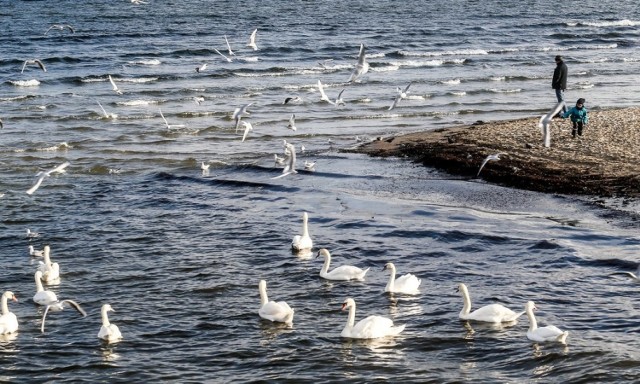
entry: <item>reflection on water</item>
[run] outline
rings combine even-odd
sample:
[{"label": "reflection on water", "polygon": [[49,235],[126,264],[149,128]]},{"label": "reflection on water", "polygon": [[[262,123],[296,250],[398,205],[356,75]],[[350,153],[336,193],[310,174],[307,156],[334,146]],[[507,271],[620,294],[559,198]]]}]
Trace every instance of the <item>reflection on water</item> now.
[{"label": "reflection on water", "polygon": [[19,349],[16,349],[15,346],[14,342],[18,336],[19,332],[13,332],[15,333],[0,335],[0,350],[4,353],[10,353],[19,352]]},{"label": "reflection on water", "polygon": [[106,342],[103,342],[102,345],[101,349],[102,357],[103,361],[108,362],[114,362],[120,359],[121,356],[119,354],[115,352],[115,348],[109,346],[113,344],[113,343],[110,344]]},{"label": "reflection on water", "polygon": [[369,361],[375,364],[388,364],[403,359],[405,355],[401,346],[402,336],[386,337],[374,339],[358,339],[344,338],[341,346],[342,358],[344,362],[352,362],[361,359]]},{"label": "reflection on water", "polygon": [[264,347],[267,346],[273,342],[281,335],[290,333],[294,330],[293,326],[285,323],[279,322],[271,322],[267,320],[260,319],[260,326],[261,336],[260,345]]}]

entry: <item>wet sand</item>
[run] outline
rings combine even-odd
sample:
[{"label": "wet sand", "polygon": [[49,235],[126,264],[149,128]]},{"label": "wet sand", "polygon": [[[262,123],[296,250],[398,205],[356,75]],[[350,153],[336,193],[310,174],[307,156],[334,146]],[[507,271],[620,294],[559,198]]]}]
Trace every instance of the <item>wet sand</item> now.
[{"label": "wet sand", "polygon": [[635,199],[640,197],[640,107],[610,110],[589,111],[589,123],[584,130],[582,136],[571,138],[572,124],[569,119],[554,118],[551,124],[551,147],[544,147],[542,133],[538,125],[540,117],[504,121],[478,122],[470,126],[463,126],[412,133],[393,137],[381,137],[357,147],[354,151],[375,156],[387,156],[406,157],[414,161],[457,175],[475,177],[483,160],[490,154],[503,153],[498,161],[489,161],[478,177],[486,181],[506,186],[550,193],[630,198]]}]

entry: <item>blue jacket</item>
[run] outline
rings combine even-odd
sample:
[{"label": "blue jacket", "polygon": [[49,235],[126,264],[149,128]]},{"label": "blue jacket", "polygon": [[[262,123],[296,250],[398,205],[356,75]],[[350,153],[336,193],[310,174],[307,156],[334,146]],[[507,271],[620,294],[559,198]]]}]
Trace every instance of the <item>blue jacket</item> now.
[{"label": "blue jacket", "polygon": [[571,117],[571,121],[574,122],[582,122],[583,124],[587,124],[588,120],[587,109],[583,105],[582,109],[579,109],[574,106],[569,110],[562,115],[563,118]]}]

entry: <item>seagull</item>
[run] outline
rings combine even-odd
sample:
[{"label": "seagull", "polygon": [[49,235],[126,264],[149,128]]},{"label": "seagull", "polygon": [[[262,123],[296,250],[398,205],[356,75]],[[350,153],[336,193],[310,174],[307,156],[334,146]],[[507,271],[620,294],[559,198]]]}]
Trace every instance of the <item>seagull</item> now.
[{"label": "seagull", "polygon": [[304,170],[309,171],[315,171],[315,167],[316,163],[314,160],[314,162],[310,162],[305,160],[304,166]]},{"label": "seagull", "polygon": [[41,171],[36,174],[36,176],[39,176],[36,182],[30,189],[25,192],[30,195],[34,193],[39,187],[44,179],[45,178],[49,176],[53,173],[63,173],[65,172],[65,168],[70,165],[69,161],[64,163],[48,171]]},{"label": "seagull", "polygon": [[66,24],[52,24],[54,25],[50,26],[44,34],[45,35],[47,35],[50,30],[55,29],[62,31],[64,31],[65,28],[70,30],[72,34],[73,33],[76,33],[75,32],[74,28],[70,25]]},{"label": "seagull", "polygon": [[109,168],[109,174],[120,174],[122,170],[121,168]]},{"label": "seagull", "polygon": [[347,82],[352,82],[356,80],[361,76],[368,72],[369,64],[365,60],[365,49],[364,44],[361,44],[357,63],[351,76]]},{"label": "seagull", "polygon": [[304,153],[306,149],[304,145],[301,145],[301,152]]},{"label": "seagull", "polygon": [[404,99],[408,96],[407,95],[408,90],[412,83],[410,82],[403,90],[399,87],[397,87],[397,94],[392,105],[389,107],[389,111],[395,108],[400,100]]},{"label": "seagull", "polygon": [[335,105],[338,106],[342,106],[346,105],[342,97],[342,95],[345,89],[342,89],[338,95],[337,99],[336,97]]},{"label": "seagull", "polygon": [[227,45],[228,51],[228,53],[230,56],[234,56],[235,54],[232,50],[229,43],[226,35],[224,35],[224,38]]},{"label": "seagull", "polygon": [[180,128],[185,126],[183,125],[170,125],[166,119],[165,118],[160,108],[159,107],[159,111],[162,118],[168,130],[172,129],[173,128]]},{"label": "seagull", "polygon": [[300,97],[296,96],[292,97],[288,97],[284,100],[283,104],[294,103],[298,103],[302,102],[302,99]]},{"label": "seagull", "polygon": [[323,86],[320,80],[318,80],[317,84],[321,97],[321,101],[325,101],[331,104],[336,104],[332,101],[331,101],[324,91]]},{"label": "seagull", "polygon": [[235,126],[236,130],[236,134],[239,127],[241,119],[242,116],[246,114],[246,115],[250,115],[250,113],[246,109],[254,103],[250,103],[241,107],[235,108],[232,117],[235,121],[236,122]]},{"label": "seagull", "polygon": [[324,60],[322,62],[318,62],[319,66],[323,69],[327,69],[328,67],[327,68],[327,63],[333,61],[333,59],[328,59]]},{"label": "seagull", "polygon": [[272,179],[278,179],[287,176],[287,175],[297,173],[295,169],[296,155],[295,148],[292,144],[285,142],[285,154],[288,156],[285,160],[285,166],[281,175],[271,178]]},{"label": "seagull", "polygon": [[207,63],[203,63],[200,67],[196,67],[195,70],[198,73],[200,73],[206,70],[207,66]]},{"label": "seagull", "polygon": [[276,154],[274,154],[275,165],[285,165],[286,158],[284,157],[280,157]]},{"label": "seagull", "polygon": [[500,160],[500,155],[504,155],[506,153],[496,153],[498,154],[493,154],[486,157],[483,161],[480,167],[476,176],[478,178],[481,171],[488,161],[495,161]]},{"label": "seagull", "polygon": [[23,73],[26,66],[29,65],[37,65],[44,71],[42,72],[47,72],[45,65],[43,64],[41,60],[37,59],[33,59],[31,60],[25,60],[22,67],[21,73]]},{"label": "seagull", "polygon": [[224,58],[227,62],[233,62],[233,60],[223,54],[218,50],[215,48],[214,47],[214,51]]},{"label": "seagull", "polygon": [[37,232],[32,232],[28,227],[26,230],[26,237],[30,239],[39,237],[41,235]]},{"label": "seagull", "polygon": [[249,122],[243,121],[242,123],[245,129],[244,130],[243,136],[242,138],[242,142],[244,142],[249,132],[253,130],[253,128],[251,124]]},{"label": "seagull", "polygon": [[197,97],[193,97],[194,102],[199,105],[201,105],[201,103],[205,100],[203,96],[195,96]]},{"label": "seagull", "polygon": [[35,250],[33,246],[31,245],[29,245],[29,252],[30,256],[36,257],[40,257],[44,256],[44,250]]},{"label": "seagull", "polygon": [[289,122],[287,126],[287,128],[292,129],[290,130],[296,131],[297,129],[297,127],[295,125],[295,114],[292,114],[289,120]]},{"label": "seagull", "polygon": [[113,119],[117,118],[117,115],[115,114],[111,114],[107,113],[105,109],[103,107],[100,102],[96,100],[96,101],[100,107],[102,111],[105,118],[109,119]]},{"label": "seagull", "polygon": [[539,127],[543,136],[544,147],[550,147],[550,138],[551,134],[550,127],[551,122],[554,116],[558,114],[564,105],[564,101],[562,101],[557,103],[551,111],[545,115],[542,115],[539,122]]},{"label": "seagull", "polygon": [[113,92],[114,91],[121,96],[122,92],[117,86],[115,82],[112,78],[111,75],[108,75],[109,80],[113,88]]},{"label": "seagull", "polygon": [[615,272],[610,275],[618,274],[622,274],[630,276],[633,281],[640,282],[640,266],[638,266],[636,273],[626,271],[622,272]]},{"label": "seagull", "polygon": [[254,52],[256,50],[258,50],[256,43],[256,39],[257,29],[255,29],[251,34],[249,40],[249,41],[247,44],[247,46],[253,48]]}]

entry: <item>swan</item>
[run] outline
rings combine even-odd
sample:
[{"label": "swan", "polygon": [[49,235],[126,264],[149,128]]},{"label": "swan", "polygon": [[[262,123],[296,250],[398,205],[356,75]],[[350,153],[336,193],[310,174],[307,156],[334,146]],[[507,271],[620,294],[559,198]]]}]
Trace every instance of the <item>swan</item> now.
[{"label": "swan", "polygon": [[530,321],[530,325],[526,335],[528,339],[537,342],[551,342],[555,341],[566,345],[566,339],[568,335],[568,331],[563,331],[552,325],[538,328],[536,319],[533,312],[536,308],[533,301],[528,301],[525,306],[525,310]]},{"label": "swan", "polygon": [[16,302],[18,301],[15,295],[11,291],[7,291],[2,295],[1,304],[2,315],[0,315],[0,335],[5,335],[13,333],[18,330],[18,323],[16,315],[8,310],[8,298]]},{"label": "swan", "polygon": [[114,311],[110,304],[104,304],[101,308],[102,325],[99,332],[97,337],[105,341],[110,342],[114,342],[122,339],[122,335],[117,325],[109,323],[107,312],[110,311]]},{"label": "swan", "polygon": [[357,267],[345,265],[335,268],[330,272],[328,272],[331,260],[331,256],[328,250],[323,248],[319,250],[317,257],[322,255],[324,258],[324,264],[320,272],[320,276],[324,278],[329,280],[346,281],[355,279],[358,280],[364,280],[366,274],[370,268],[363,270]]},{"label": "swan", "polygon": [[302,235],[298,235],[294,236],[291,244],[292,250],[296,252],[312,250],[313,244],[311,237],[309,236],[308,225],[308,216],[307,212],[303,212],[302,219],[303,219],[302,228]]},{"label": "swan", "polygon": [[418,289],[422,281],[414,275],[409,273],[402,276],[396,279],[395,277],[396,273],[396,269],[394,263],[388,262],[383,269],[383,271],[389,269],[391,273],[389,280],[385,288],[385,292],[398,293],[411,294],[415,294],[420,293]]},{"label": "swan", "polygon": [[492,304],[484,306],[470,313],[471,305],[471,301],[466,284],[460,283],[457,289],[463,295],[464,305],[458,317],[463,320],[471,320],[494,323],[513,322],[525,312],[521,312],[517,313],[507,308],[500,304]]},{"label": "swan", "polygon": [[259,289],[261,302],[261,306],[258,313],[261,318],[275,322],[282,322],[292,326],[294,311],[285,301],[276,302],[268,300],[266,289],[266,280],[260,280],[259,285]]},{"label": "swan", "polygon": [[345,327],[341,332],[341,336],[347,338],[371,339],[389,336],[394,336],[400,334],[404,329],[406,325],[394,326],[392,320],[386,317],[371,315],[361,320],[356,324],[354,326],[355,318],[355,314],[356,306],[355,301],[351,298],[347,298],[342,305],[342,310],[350,309],[347,323]]},{"label": "swan", "polygon": [[42,278],[46,283],[50,283],[54,282],[59,279],[60,275],[60,269],[58,263],[52,263],[50,259],[50,248],[47,244],[43,250],[44,262],[40,262],[38,270],[42,272]]}]

